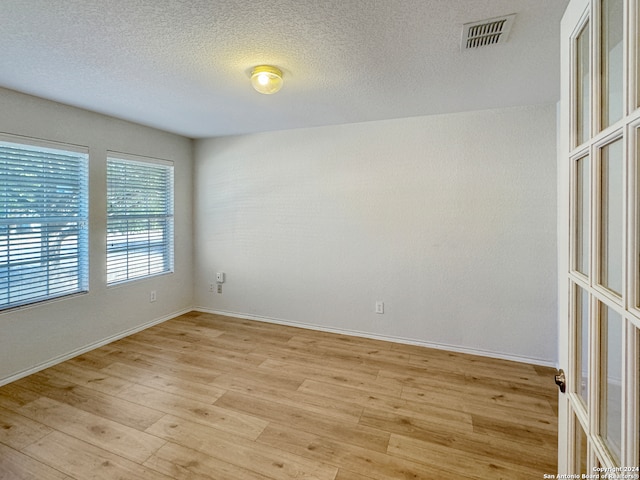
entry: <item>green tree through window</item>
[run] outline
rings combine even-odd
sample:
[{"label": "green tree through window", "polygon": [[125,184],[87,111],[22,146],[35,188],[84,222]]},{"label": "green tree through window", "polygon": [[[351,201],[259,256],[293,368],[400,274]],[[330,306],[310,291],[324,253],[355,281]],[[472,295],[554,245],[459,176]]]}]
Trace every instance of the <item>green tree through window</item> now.
[{"label": "green tree through window", "polygon": [[130,157],[122,158],[113,155],[107,159],[107,283],[114,283],[173,271],[173,167],[171,163]]}]

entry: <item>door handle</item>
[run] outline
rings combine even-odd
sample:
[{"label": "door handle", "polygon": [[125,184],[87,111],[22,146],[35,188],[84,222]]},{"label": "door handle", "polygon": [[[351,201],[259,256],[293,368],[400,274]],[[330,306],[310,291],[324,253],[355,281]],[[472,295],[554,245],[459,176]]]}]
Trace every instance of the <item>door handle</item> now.
[{"label": "door handle", "polygon": [[565,393],[566,389],[566,379],[564,371],[560,369],[554,378],[556,384],[559,388],[561,393]]}]

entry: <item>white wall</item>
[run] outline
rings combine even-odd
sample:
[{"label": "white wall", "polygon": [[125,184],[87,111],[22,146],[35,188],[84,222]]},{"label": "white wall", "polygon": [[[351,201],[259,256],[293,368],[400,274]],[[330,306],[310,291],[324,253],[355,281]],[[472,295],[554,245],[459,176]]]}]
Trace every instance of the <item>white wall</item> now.
[{"label": "white wall", "polygon": [[[90,293],[0,314],[0,384],[95,345],[196,306],[205,309],[293,323],[547,363],[556,362],[555,221],[555,106],[518,108],[327,127],[196,141],[195,167],[192,171],[192,142],[185,138],[0,88],[0,132],[90,147]],[[107,288],[105,280],[106,150],[170,159],[175,162],[176,194],[176,273]],[[215,271],[226,271],[227,277],[222,296],[207,291]],[[192,174],[195,180],[196,252],[192,250]],[[385,301],[385,315],[373,313],[375,300]],[[157,290],[157,303],[149,303],[149,290]]]},{"label": "white wall", "polygon": [[[0,384],[84,349],[147,324],[189,309],[192,304],[193,282],[192,215],[192,141],[185,138],[0,88],[0,132],[80,145],[89,147],[90,163],[90,293],[0,313]],[[105,260],[106,256],[106,150],[111,150],[172,160],[175,164],[175,273],[111,287],[106,286]],[[151,305],[149,298],[150,290],[157,290],[157,301]]]},{"label": "white wall", "polygon": [[[555,105],[546,105],[286,131],[197,141],[195,149],[195,233],[196,265],[195,304],[202,309],[428,344],[550,364],[557,361]],[[208,292],[216,270],[228,274],[221,294]],[[385,315],[374,314],[375,300],[385,301]]]}]

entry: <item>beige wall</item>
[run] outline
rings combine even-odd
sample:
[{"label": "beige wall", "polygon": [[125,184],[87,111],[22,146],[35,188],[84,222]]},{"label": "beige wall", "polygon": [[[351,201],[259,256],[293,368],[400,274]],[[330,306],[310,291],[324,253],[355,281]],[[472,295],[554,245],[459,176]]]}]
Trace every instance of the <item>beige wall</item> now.
[{"label": "beige wall", "polygon": [[[0,314],[0,384],[193,307],[242,316],[551,364],[556,362],[556,235],[555,106],[536,106],[276,132],[196,141],[194,153],[189,139],[0,88],[0,132],[90,147],[90,293]],[[175,273],[111,287],[105,282],[106,150],[168,159],[175,161],[176,240]],[[221,296],[208,291],[216,270],[228,274]],[[374,302],[385,301],[385,314],[374,314]],[[149,304],[149,291],[156,290],[158,301]]]},{"label": "beige wall", "polygon": [[[195,149],[195,232],[196,264],[195,305],[205,310],[418,343],[550,364],[556,363],[556,236],[555,105],[545,105],[295,130],[197,141]],[[222,294],[208,292],[216,270],[227,274]],[[385,314],[374,314],[375,301],[385,301]]]},{"label": "beige wall", "polygon": [[[90,293],[0,313],[0,384],[80,351],[181,311],[190,309],[192,302],[192,262],[192,141],[185,138],[0,88],[0,132],[85,146],[89,147],[90,184]],[[106,194],[106,150],[161,158],[175,161],[175,273],[127,283],[119,286],[107,287],[105,270]],[[151,305],[149,298],[150,290],[157,290],[157,301]]]}]

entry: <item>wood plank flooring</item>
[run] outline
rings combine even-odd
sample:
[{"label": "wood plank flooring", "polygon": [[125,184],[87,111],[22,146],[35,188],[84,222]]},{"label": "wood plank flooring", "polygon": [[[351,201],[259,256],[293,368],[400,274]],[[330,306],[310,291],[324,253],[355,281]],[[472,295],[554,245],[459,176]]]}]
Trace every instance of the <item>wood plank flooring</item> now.
[{"label": "wood plank flooring", "polygon": [[161,480],[165,479],[268,480],[509,479],[537,479],[556,471],[557,397],[551,369],[525,364],[192,312],[0,388],[0,479],[48,479]]}]

